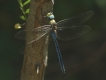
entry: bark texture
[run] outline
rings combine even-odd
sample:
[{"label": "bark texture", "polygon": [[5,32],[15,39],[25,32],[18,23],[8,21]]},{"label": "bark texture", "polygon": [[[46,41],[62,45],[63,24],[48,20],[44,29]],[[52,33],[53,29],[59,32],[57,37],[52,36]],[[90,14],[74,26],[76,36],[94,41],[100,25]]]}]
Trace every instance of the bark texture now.
[{"label": "bark texture", "polygon": [[[44,80],[44,74],[47,63],[48,49],[48,36],[47,36],[43,38],[42,38],[35,43],[34,43],[27,45],[26,45],[24,57],[23,65],[21,73],[21,80]],[[51,0],[31,0],[30,5],[30,14],[29,12],[28,18],[26,24],[26,31],[27,29],[26,38],[26,44],[31,41],[35,39],[36,39],[36,33],[33,33],[32,30],[35,30],[33,29],[39,27],[48,23],[44,22],[40,22],[38,21],[43,21],[45,20],[43,16],[42,15],[42,14],[45,15],[49,12],[52,11],[53,4]],[[37,74],[37,69],[40,72],[38,73]]]}]

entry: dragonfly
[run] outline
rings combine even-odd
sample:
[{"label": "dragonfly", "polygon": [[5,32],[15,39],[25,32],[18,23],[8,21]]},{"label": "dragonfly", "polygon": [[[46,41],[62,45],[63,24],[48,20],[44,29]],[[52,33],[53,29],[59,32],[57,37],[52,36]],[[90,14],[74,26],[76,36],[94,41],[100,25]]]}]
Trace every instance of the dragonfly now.
[{"label": "dragonfly", "polygon": [[[86,11],[88,12],[84,12],[74,17],[69,18],[65,19],[62,20],[56,23],[55,18],[54,20],[54,16],[52,12],[47,13],[46,17],[50,20],[50,24],[48,25],[44,25],[34,29],[34,30],[31,31],[34,32],[32,31],[36,32],[36,39],[33,40],[27,43],[28,44],[32,44],[30,43],[36,42],[40,39],[50,34],[51,34],[52,38],[53,38],[56,49],[56,50],[58,57],[60,65],[60,67],[62,71],[63,74],[67,73],[65,72],[65,68],[63,62],[61,53],[58,43],[57,39],[64,41],[66,41],[70,40],[75,39],[85,34],[91,30],[91,27],[86,25],[82,25],[82,24],[92,17],[94,13],[93,11]],[[26,33],[27,30],[21,30],[23,31],[18,31],[20,32],[16,33],[15,37],[19,39],[25,39]]]}]

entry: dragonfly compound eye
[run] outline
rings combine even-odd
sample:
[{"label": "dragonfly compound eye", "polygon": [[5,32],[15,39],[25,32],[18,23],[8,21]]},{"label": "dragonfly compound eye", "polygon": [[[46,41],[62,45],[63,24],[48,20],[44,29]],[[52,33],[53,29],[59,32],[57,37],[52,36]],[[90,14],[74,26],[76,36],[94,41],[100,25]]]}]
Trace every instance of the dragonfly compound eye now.
[{"label": "dragonfly compound eye", "polygon": [[49,17],[50,19],[54,19],[54,15],[50,15]]}]

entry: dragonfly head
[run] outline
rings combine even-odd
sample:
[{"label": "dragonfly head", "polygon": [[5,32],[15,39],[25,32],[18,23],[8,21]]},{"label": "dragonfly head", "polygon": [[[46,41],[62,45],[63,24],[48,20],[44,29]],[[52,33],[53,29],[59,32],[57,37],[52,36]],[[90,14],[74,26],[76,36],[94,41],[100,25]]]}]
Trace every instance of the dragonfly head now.
[{"label": "dragonfly head", "polygon": [[48,12],[50,13],[47,13],[46,17],[48,17],[50,19],[54,19],[54,16],[52,12]]}]

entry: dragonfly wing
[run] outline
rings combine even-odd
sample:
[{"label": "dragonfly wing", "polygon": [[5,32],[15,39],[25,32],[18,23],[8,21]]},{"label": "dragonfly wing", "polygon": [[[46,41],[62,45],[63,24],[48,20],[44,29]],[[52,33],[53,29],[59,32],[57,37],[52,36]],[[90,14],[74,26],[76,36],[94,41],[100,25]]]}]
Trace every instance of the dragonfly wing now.
[{"label": "dragonfly wing", "polygon": [[60,29],[61,28],[57,29],[57,37],[60,41],[61,40],[65,41],[75,39],[83,35],[92,29],[90,28],[92,27],[90,27],[86,25],[81,25],[80,27],[74,28],[64,28],[64,27]]},{"label": "dragonfly wing", "polygon": [[45,31],[41,32],[37,32],[36,35],[36,39],[33,40],[27,43],[28,44],[30,44],[36,41],[37,41],[43,37],[49,34],[49,33],[52,29],[53,28],[49,28]]},{"label": "dragonfly wing", "polygon": [[26,34],[26,30],[21,30],[23,31],[20,31],[15,34],[15,38],[23,40],[25,40]]},{"label": "dragonfly wing", "polygon": [[57,27],[68,27],[72,28],[79,27],[79,25],[83,24],[85,22],[90,18],[91,18],[94,13],[93,11],[88,11],[84,13],[82,13],[74,17],[62,20],[58,22],[57,23]]},{"label": "dragonfly wing", "polygon": [[[43,26],[42,26],[38,28],[37,28],[34,30],[32,30],[32,33],[36,32],[36,40],[37,40],[44,36],[52,30],[51,25],[45,25]],[[26,30],[23,30],[18,32],[15,34],[15,36],[17,39],[25,40],[26,34]]]}]

